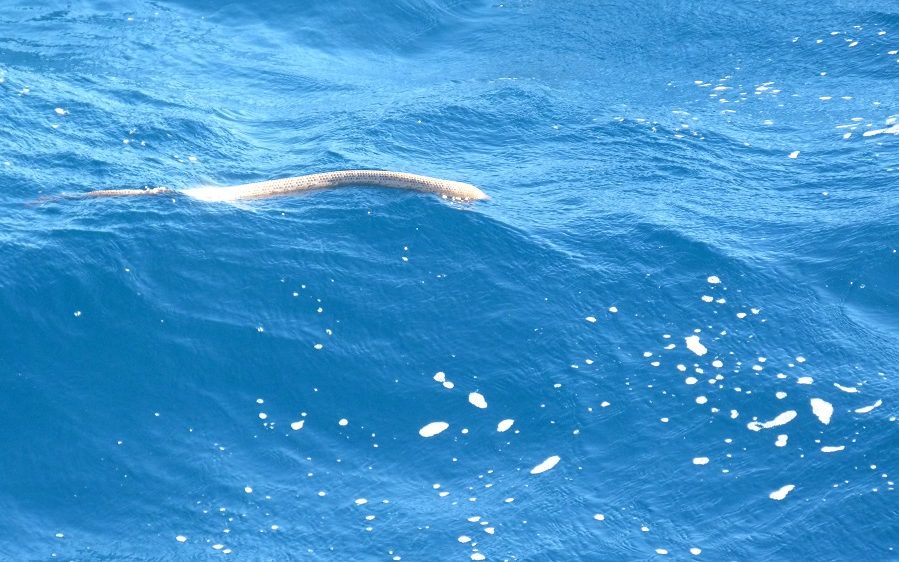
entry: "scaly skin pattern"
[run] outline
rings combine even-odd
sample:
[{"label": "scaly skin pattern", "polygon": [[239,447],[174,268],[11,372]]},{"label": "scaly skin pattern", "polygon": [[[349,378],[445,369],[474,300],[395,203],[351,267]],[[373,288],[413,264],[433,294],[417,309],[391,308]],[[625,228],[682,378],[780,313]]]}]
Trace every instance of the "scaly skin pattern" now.
[{"label": "scaly skin pattern", "polygon": [[[229,201],[264,198],[299,192],[353,186],[373,186],[412,190],[434,194],[446,199],[459,200],[486,200],[490,198],[476,186],[466,183],[407,173],[377,170],[347,170],[313,174],[276,180],[272,180],[227,187],[205,187],[182,190],[185,194],[211,201]],[[172,189],[161,187],[149,189],[120,189],[86,192],[83,196],[90,197],[152,195],[173,193]]]},{"label": "scaly skin pattern", "polygon": [[174,192],[171,189],[163,187],[158,187],[154,188],[134,189],[123,189],[97,190],[78,194],[79,196],[88,197],[110,197],[133,196],[139,196],[165,194]]}]

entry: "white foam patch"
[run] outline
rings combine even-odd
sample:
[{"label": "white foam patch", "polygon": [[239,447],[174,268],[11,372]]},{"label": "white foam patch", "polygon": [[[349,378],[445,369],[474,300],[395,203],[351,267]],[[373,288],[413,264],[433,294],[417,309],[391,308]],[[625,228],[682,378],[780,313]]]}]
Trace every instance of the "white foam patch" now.
[{"label": "white foam patch", "polygon": [[774,491],[769,494],[769,498],[773,500],[780,501],[786,498],[789,493],[795,489],[795,485],[792,484],[788,484]]},{"label": "white foam patch", "polygon": [[504,419],[498,423],[497,428],[497,432],[504,432],[511,428],[514,423],[514,419]]},{"label": "white foam patch", "polygon": [[439,434],[444,431],[449,427],[448,423],[441,421],[435,421],[428,424],[424,426],[419,430],[419,434],[423,437],[429,438]]},{"label": "white foam patch", "polygon": [[754,421],[747,424],[747,428],[753,431],[759,431],[762,429],[767,429],[784,425],[788,423],[797,417],[797,412],[793,410],[788,410],[788,411],[781,413],[772,420],[765,422],[758,422]]},{"label": "white foam patch", "polygon": [[869,137],[878,135],[883,134],[888,134],[899,135],[899,124],[897,124],[887,128],[878,129],[874,129],[866,131],[863,134],[864,137]]},{"label": "white foam patch", "polygon": [[548,458],[531,469],[530,474],[539,474],[550,470],[554,468],[560,461],[560,457],[556,455],[548,457]]},{"label": "white foam patch", "polygon": [[834,410],[832,404],[820,398],[812,398],[810,401],[813,413],[817,416],[820,422],[825,425],[829,424]]},{"label": "white foam patch", "polygon": [[842,446],[823,446],[821,447],[821,451],[825,453],[830,453],[837,452],[841,451],[845,449],[845,446],[840,445]]},{"label": "white foam patch", "polygon": [[470,392],[468,399],[470,403],[478,408],[482,409],[487,408],[487,403],[483,395],[477,392]]},{"label": "white foam patch", "polygon": [[850,387],[844,386],[838,383],[834,383],[834,386],[840,390],[847,393],[857,393],[858,389],[854,387]]},{"label": "white foam patch", "polygon": [[797,384],[799,384],[808,385],[813,384],[814,380],[812,377],[808,376],[805,376],[797,378]]},{"label": "white foam patch", "polygon": [[787,445],[788,439],[788,435],[784,434],[779,434],[776,441],[775,446],[779,447],[783,447]]},{"label": "white foam patch", "polygon": [[882,400],[878,399],[874,404],[856,409],[855,408],[854,412],[860,414],[865,414],[870,412],[876,408],[882,406]]},{"label": "white foam patch", "polygon": [[695,335],[691,336],[684,337],[687,348],[698,356],[702,356],[706,354],[708,350],[700,341],[699,336]]},{"label": "white foam patch", "polygon": [[715,275],[712,275],[707,278],[707,282],[710,284],[720,284],[721,282],[719,277]]},{"label": "white foam patch", "polygon": [[240,197],[240,189],[236,186],[223,187],[203,186],[191,188],[181,190],[181,193],[198,200],[206,202],[230,202],[237,201]]},{"label": "white foam patch", "polygon": [[295,431],[302,429],[304,425],[304,420],[301,420],[293,422],[290,425],[291,429]]}]

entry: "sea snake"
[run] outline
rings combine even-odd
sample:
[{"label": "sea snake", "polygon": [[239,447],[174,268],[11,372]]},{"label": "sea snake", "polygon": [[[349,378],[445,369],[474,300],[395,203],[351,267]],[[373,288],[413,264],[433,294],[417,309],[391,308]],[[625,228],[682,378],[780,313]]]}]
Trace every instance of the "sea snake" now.
[{"label": "sea snake", "polygon": [[157,195],[180,193],[205,201],[234,201],[270,197],[298,192],[352,186],[373,186],[412,190],[434,194],[446,199],[461,201],[486,200],[490,197],[476,186],[466,183],[401,172],[377,170],[348,170],[312,174],[295,177],[224,187],[197,187],[180,190],[164,187],[137,189],[115,189],[88,191],[75,196],[81,197],[111,197]]}]

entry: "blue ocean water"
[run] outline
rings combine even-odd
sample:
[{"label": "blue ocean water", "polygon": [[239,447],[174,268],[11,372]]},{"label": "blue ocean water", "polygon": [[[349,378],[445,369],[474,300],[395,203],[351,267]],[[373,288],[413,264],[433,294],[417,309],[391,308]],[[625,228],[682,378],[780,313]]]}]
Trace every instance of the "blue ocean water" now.
[{"label": "blue ocean water", "polygon": [[[11,0],[0,7],[0,331],[0,559],[5,560],[473,560],[899,560],[897,365],[899,361],[899,7],[893,2],[580,2],[391,0],[330,2],[80,1],[50,6]],[[489,202],[455,205],[427,195],[376,189],[347,189],[231,205],[173,197],[49,201],[46,196],[103,188],[226,185],[346,168],[394,169],[475,183],[493,197]],[[448,426],[428,438],[419,431],[434,421]]]}]

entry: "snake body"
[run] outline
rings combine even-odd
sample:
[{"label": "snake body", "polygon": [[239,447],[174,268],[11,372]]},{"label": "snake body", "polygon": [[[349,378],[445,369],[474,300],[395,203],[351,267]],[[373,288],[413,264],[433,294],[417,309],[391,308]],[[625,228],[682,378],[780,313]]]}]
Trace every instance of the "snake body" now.
[{"label": "snake body", "polygon": [[412,190],[434,194],[446,199],[466,201],[473,200],[485,200],[490,198],[483,191],[471,184],[408,173],[379,170],[347,170],[312,174],[295,177],[224,187],[199,187],[179,190],[163,187],[140,189],[121,189],[99,190],[82,193],[86,197],[109,197],[159,195],[180,192],[192,197],[206,201],[233,201],[263,198],[299,192],[353,186],[370,186]]}]

